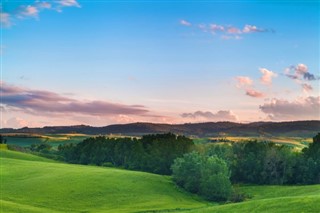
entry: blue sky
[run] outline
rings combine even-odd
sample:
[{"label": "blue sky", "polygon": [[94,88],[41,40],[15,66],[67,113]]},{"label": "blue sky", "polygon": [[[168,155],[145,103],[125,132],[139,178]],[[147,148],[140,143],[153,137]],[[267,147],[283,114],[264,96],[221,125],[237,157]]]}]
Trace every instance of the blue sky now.
[{"label": "blue sky", "polygon": [[107,1],[92,1],[59,0],[55,1],[2,1],[1,16],[2,102],[2,127],[85,124],[99,126],[115,123],[122,123],[142,121],[148,122],[175,123],[217,121],[226,120],[240,122],[273,120],[275,121],[320,119],[319,76],[319,1]]}]

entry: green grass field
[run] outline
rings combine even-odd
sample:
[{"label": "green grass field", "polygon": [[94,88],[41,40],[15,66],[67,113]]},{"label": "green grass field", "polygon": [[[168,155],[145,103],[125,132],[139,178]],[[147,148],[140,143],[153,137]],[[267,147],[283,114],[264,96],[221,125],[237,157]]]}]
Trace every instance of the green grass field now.
[{"label": "green grass field", "polygon": [[273,213],[284,213],[288,212],[293,213],[313,213],[320,212],[320,185],[311,185],[307,186],[245,186],[241,187],[241,191],[253,196],[253,198],[241,203],[234,203],[216,206],[200,209],[189,211],[187,212],[194,213],[201,213],[220,212],[222,213],[239,212]]},{"label": "green grass field", "polygon": [[1,150],[1,212],[140,212],[152,210],[156,210],[191,209],[206,206],[208,202],[205,202],[199,198],[185,193],[176,188],[168,176],[163,176],[140,172],[129,171],[117,169],[91,166],[74,165],[52,162],[40,157],[11,151]]},{"label": "green grass field", "polygon": [[70,143],[78,143],[89,137],[93,137],[91,135],[75,134],[58,134],[38,135],[26,134],[22,135],[16,134],[8,134],[4,136],[7,140],[7,144],[12,145],[17,145],[23,147],[31,146],[32,144],[36,144],[40,143],[45,142],[49,143],[51,146],[56,147],[61,144]]},{"label": "green grass field", "polygon": [[21,212],[25,213],[32,212],[135,212],[187,212],[191,213],[202,212],[267,212],[320,212],[320,185],[298,186],[240,186],[241,191],[253,196],[250,200],[240,203],[220,204],[207,202],[198,197],[184,192],[176,188],[169,177],[146,173],[94,166],[74,165],[60,163],[44,158],[28,154],[2,149],[0,153],[1,196],[0,205],[0,212],[12,213]]}]

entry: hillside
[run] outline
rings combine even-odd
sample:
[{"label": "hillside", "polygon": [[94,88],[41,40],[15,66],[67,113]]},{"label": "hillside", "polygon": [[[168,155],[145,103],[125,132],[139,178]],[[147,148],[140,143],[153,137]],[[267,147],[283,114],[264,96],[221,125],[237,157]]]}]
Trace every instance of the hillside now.
[{"label": "hillside", "polygon": [[270,137],[275,136],[306,137],[312,137],[320,131],[320,121],[293,121],[291,122],[257,122],[245,124],[241,123],[225,122],[194,123],[182,124],[171,124],[137,123],[113,125],[102,127],[95,127],[82,125],[76,126],[58,126],[38,128],[29,128],[27,127],[19,129],[0,129],[0,133],[22,133],[45,134],[61,134],[70,133],[91,134],[95,135],[100,134],[117,134],[137,136],[146,134],[157,133],[163,133],[172,132],[172,133],[196,136],[201,137],[212,137],[224,135],[231,136],[266,136]]},{"label": "hillside", "polygon": [[319,201],[320,203],[320,185],[310,185],[308,186],[251,186],[241,187],[242,191],[253,196],[253,198],[245,202],[238,203],[234,203],[225,205],[214,206],[205,208],[188,211],[190,213],[207,213],[216,212],[220,213],[239,212],[269,213],[271,212],[275,213],[290,212],[294,213],[307,212],[319,212],[320,210]]},{"label": "hillside", "polygon": [[66,164],[56,162],[28,154],[4,150],[0,150],[1,174],[1,212],[12,213],[22,212],[26,213],[47,212],[125,212],[184,212],[188,213],[230,212],[308,212],[320,212],[320,185],[296,186],[241,186],[240,190],[252,196],[252,198],[244,202],[219,205],[215,203],[208,203],[196,197],[181,191],[174,186],[169,177],[140,172],[122,170],[118,169]]},{"label": "hillside", "polygon": [[169,177],[140,172],[129,171],[117,169],[89,166],[74,165],[52,162],[46,162],[46,159],[27,154],[4,150],[0,150],[1,162],[1,212],[70,212],[139,212],[151,210],[178,209],[186,209],[202,207],[208,205],[204,201],[181,192],[174,186]]}]

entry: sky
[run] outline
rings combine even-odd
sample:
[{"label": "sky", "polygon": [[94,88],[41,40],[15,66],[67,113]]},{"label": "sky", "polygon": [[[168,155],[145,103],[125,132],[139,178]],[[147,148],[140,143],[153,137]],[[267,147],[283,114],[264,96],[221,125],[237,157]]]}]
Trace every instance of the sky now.
[{"label": "sky", "polygon": [[97,0],[93,1],[69,0],[44,1],[40,0],[2,0],[0,9],[1,37],[0,51],[1,57],[1,128],[10,128],[77,125],[105,126],[111,124],[141,122],[166,123],[183,123],[229,121],[238,122],[312,120],[320,120],[319,11],[320,4],[319,0],[289,1],[285,0],[273,1],[234,0],[218,1],[117,1]]}]

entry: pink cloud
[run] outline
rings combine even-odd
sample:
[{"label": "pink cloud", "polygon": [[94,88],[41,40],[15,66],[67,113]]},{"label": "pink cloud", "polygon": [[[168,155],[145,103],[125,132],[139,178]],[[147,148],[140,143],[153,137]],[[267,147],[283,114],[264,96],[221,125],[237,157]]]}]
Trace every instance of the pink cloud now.
[{"label": "pink cloud", "polygon": [[185,20],[180,20],[180,24],[186,26],[190,26],[193,25],[189,22]]},{"label": "pink cloud", "polygon": [[[202,23],[200,24],[196,24],[197,28],[203,32],[206,33],[210,33],[210,34],[219,36],[221,39],[226,40],[239,40],[243,38],[238,35],[244,35],[249,33],[266,32],[273,32],[273,30],[263,29],[256,26],[247,24],[242,28],[230,25],[222,25],[214,23],[212,24],[206,24]],[[192,24],[187,21],[183,20],[180,20],[180,24],[184,25],[185,26],[191,26]]]},{"label": "pink cloud", "polygon": [[242,33],[241,30],[235,27],[228,27],[227,29],[227,33],[232,34],[241,34]]},{"label": "pink cloud", "polygon": [[314,88],[310,85],[305,83],[301,85],[303,89],[304,92],[307,93],[312,91],[313,89]]},{"label": "pink cloud", "polygon": [[250,89],[246,89],[246,95],[251,96],[249,97],[260,98],[265,97],[265,94],[256,90],[252,89],[248,88]]},{"label": "pink cloud", "polygon": [[278,99],[274,98],[268,103],[264,104],[259,107],[261,111],[267,114],[270,119],[277,120],[320,120],[320,97],[314,97],[310,96],[306,98],[299,98],[295,100],[291,101],[286,100],[282,99]]},{"label": "pink cloud", "polygon": [[16,11],[14,12],[6,12],[2,10],[0,13],[0,19],[1,27],[10,27],[15,20],[19,19],[34,18],[38,18],[41,11],[49,9],[52,9],[61,12],[63,7],[80,7],[80,4],[75,0],[59,0],[55,1],[48,2],[42,1],[36,1],[32,4],[30,5],[19,5],[12,11]]},{"label": "pink cloud", "polygon": [[20,11],[18,15],[18,17],[23,18],[30,17],[34,17],[34,18],[38,17],[39,11],[37,7],[28,5],[29,6],[21,6]]},{"label": "pink cloud", "polygon": [[96,116],[115,115],[138,115],[142,116],[149,112],[144,106],[140,105],[128,105],[115,103],[104,101],[97,100],[89,101],[82,101],[63,96],[53,92],[47,91],[33,90],[21,88],[9,85],[1,81],[1,86],[0,90],[2,94],[2,105],[4,105],[6,109],[34,114],[76,114],[80,114]]},{"label": "pink cloud", "polygon": [[260,79],[261,83],[268,85],[271,85],[272,83],[272,78],[277,77],[277,74],[272,71],[269,70],[265,68],[261,68],[259,69],[262,74],[262,77]]},{"label": "pink cloud", "polygon": [[240,76],[236,77],[236,79],[238,84],[237,85],[238,88],[249,86],[251,86],[253,84],[253,80],[249,77],[245,76]]},{"label": "pink cloud", "polygon": [[0,19],[1,27],[7,27],[11,26],[12,23],[11,22],[10,14],[9,13],[1,12],[0,12]]},{"label": "pink cloud", "polygon": [[181,114],[181,117],[185,118],[198,119],[198,118],[207,120],[216,121],[234,121],[238,120],[238,118],[232,111],[226,110],[221,110],[215,113],[214,113],[207,111],[197,111],[193,113],[185,113]]},{"label": "pink cloud", "polygon": [[225,30],[224,26],[220,25],[212,24],[210,24],[210,30],[214,32],[217,31],[224,31]]},{"label": "pink cloud", "polygon": [[29,125],[29,122],[19,117],[13,117],[11,118],[6,121],[5,122],[5,126],[8,126],[12,128],[18,128],[25,127]]}]

